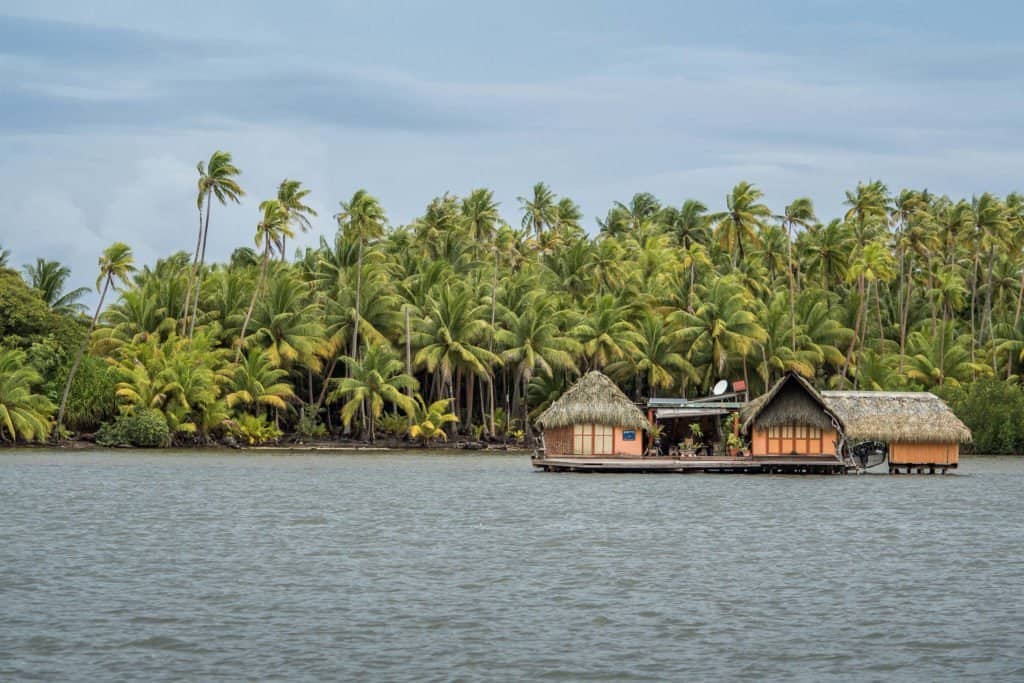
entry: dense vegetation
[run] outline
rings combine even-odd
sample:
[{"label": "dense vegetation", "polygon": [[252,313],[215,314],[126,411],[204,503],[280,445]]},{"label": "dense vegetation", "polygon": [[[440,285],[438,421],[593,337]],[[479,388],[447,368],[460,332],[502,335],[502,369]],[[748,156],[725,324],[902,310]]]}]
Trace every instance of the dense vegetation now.
[{"label": "dense vegetation", "polygon": [[260,203],[251,247],[241,245],[226,263],[206,263],[206,244],[219,212],[245,194],[229,154],[218,152],[199,166],[196,246],[138,269],[126,244],[115,244],[101,256],[97,284],[102,303],[88,319],[76,302],[83,292],[63,292],[68,269],[42,259],[23,270],[28,282],[13,286],[14,271],[0,270],[0,340],[8,365],[21,366],[21,353],[32,367],[1,382],[0,417],[17,410],[20,422],[0,420],[2,438],[40,439],[39,422],[75,432],[99,429],[115,441],[131,430],[124,416],[146,411],[145,432],[151,435],[154,412],[167,423],[167,439],[183,444],[227,437],[255,443],[282,434],[412,435],[425,441],[458,432],[478,438],[531,436],[530,420],[582,372],[595,368],[608,373],[633,396],[703,394],[718,378],[745,379],[755,394],[788,370],[813,378],[818,386],[932,390],[947,396],[980,436],[983,450],[1024,451],[1024,434],[1009,428],[1011,399],[1019,402],[1024,353],[1024,196],[952,198],[914,190],[891,192],[880,182],[865,182],[846,192],[844,215],[820,221],[809,198],[770,208],[755,185],[741,181],[720,204],[687,200],[675,206],[642,192],[626,204],[615,202],[589,236],[576,203],[539,183],[515,206],[515,225],[507,224],[489,189],[437,197],[408,225],[389,225],[384,207],[363,189],[343,201],[318,246],[287,255],[288,239],[313,228],[307,190],[297,181],[283,180],[277,195]]}]

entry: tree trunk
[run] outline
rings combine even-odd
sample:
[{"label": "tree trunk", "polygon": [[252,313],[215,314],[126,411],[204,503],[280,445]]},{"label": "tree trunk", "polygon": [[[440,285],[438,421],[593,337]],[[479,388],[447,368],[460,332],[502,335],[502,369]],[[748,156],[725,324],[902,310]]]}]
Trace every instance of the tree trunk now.
[{"label": "tree trunk", "polygon": [[905,286],[905,301],[902,310],[902,315],[900,327],[900,345],[899,374],[902,375],[904,362],[905,350],[909,313],[913,283],[912,277],[908,277]]},{"label": "tree trunk", "polygon": [[[405,322],[405,341],[406,363],[406,374],[412,377],[411,352],[410,319],[409,310],[409,305],[403,305]],[[412,388],[407,386],[406,390],[407,396],[412,400]],[[410,427],[413,422],[412,414],[408,414],[408,422]]]},{"label": "tree trunk", "polygon": [[790,286],[790,300],[791,326],[791,333],[792,351],[796,353],[795,303],[796,285],[793,269],[792,240],[791,229],[792,225],[790,223],[787,232],[788,270]]},{"label": "tree trunk", "polygon": [[249,323],[258,297],[265,281],[269,261],[270,249],[269,239],[265,245],[259,278],[246,314],[240,334],[235,360],[237,363],[241,355],[245,341],[247,329]]},{"label": "tree trunk", "polygon": [[845,376],[849,367],[850,366],[858,337],[864,305],[864,279],[862,275],[858,279],[858,287],[859,301],[855,321],[854,334],[851,340],[846,356],[841,374]]},{"label": "tree trunk", "polygon": [[197,244],[194,254],[193,261],[187,282],[186,293],[186,297],[181,314],[181,336],[183,337],[187,334],[187,330],[193,281],[196,276],[202,241],[203,227],[203,216],[202,203],[197,204],[198,222]]},{"label": "tree trunk", "polygon": [[358,344],[361,304],[361,283],[363,252],[363,239],[360,237],[357,264],[357,281],[354,322],[352,352],[352,357],[357,360],[359,356],[358,351],[359,349]]},{"label": "tree trunk", "polygon": [[201,289],[202,275],[203,268],[205,264],[205,255],[207,244],[209,224],[212,200],[212,193],[207,194],[205,223],[203,228],[202,243],[200,255],[200,259],[196,274],[195,292],[193,304],[193,311],[191,319],[189,323],[189,339],[192,340],[198,309],[199,297]]},{"label": "tree trunk", "polygon": [[89,328],[81,344],[75,360],[69,372],[62,395],[54,430],[53,437],[55,441],[59,439],[71,387],[96,325],[101,312],[104,300],[112,280],[112,276],[108,274],[102,292]]}]

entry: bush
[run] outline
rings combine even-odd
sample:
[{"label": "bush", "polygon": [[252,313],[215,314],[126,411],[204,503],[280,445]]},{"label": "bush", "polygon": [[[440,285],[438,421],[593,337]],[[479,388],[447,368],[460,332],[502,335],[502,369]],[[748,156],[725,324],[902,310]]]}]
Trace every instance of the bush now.
[{"label": "bush", "polygon": [[967,386],[943,393],[954,413],[973,431],[973,443],[965,446],[964,451],[976,453],[1001,454],[1024,453],[1024,391],[1019,386],[995,379],[987,378],[974,382]]},{"label": "bush", "polygon": [[379,419],[378,426],[379,432],[387,436],[394,437],[401,437],[405,436],[408,430],[410,421],[407,415],[396,413],[386,413]]},{"label": "bush", "polygon": [[104,446],[128,446],[144,448],[163,447],[169,444],[170,438],[170,432],[166,419],[160,411],[152,409],[139,409],[132,412],[118,416],[113,422],[103,423],[96,435],[97,443]]},{"label": "bush", "polygon": [[248,414],[241,414],[235,420],[227,421],[228,430],[232,437],[245,444],[252,445],[260,445],[267,442],[276,441],[282,436],[282,431],[269,421],[265,415],[255,416]]}]

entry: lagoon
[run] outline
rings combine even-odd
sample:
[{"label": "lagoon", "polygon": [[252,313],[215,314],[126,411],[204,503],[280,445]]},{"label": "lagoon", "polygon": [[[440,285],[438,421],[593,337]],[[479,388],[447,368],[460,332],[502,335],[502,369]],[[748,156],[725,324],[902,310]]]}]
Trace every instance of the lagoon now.
[{"label": "lagoon", "polygon": [[959,474],[946,476],[584,475],[534,473],[526,455],[445,453],[243,454],[212,452],[85,451],[75,452],[0,451],[0,680],[721,680],[1022,680],[1024,670],[1024,458],[964,457]]}]

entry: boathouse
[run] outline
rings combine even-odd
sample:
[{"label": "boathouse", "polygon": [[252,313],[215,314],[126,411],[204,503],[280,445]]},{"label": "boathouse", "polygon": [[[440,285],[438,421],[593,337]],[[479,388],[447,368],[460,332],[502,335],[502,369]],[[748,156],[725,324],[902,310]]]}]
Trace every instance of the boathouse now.
[{"label": "boathouse", "polygon": [[767,393],[751,402],[744,411],[744,431],[750,435],[751,456],[756,459],[785,457],[832,458],[852,462],[850,455],[859,443],[877,442],[887,450],[890,472],[939,471],[956,468],[958,464],[959,444],[971,440],[970,431],[938,396],[926,392],[847,391],[816,391],[807,380],[794,373],[789,373],[777,382]]},{"label": "boathouse", "polygon": [[616,384],[601,372],[591,371],[582,377],[536,419],[536,423],[542,428],[543,451],[546,456],[573,457],[609,456],[618,457],[641,457],[644,452],[643,436],[650,426],[642,411],[629,400]]},{"label": "boathouse", "polygon": [[927,392],[844,391],[824,391],[821,395],[831,410],[841,417],[845,438],[852,443],[868,441],[881,442],[888,445],[889,472],[899,473],[947,471],[958,467],[959,444],[971,441],[971,432],[939,396]]}]

